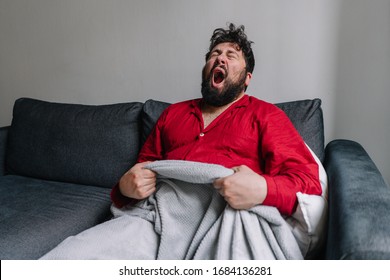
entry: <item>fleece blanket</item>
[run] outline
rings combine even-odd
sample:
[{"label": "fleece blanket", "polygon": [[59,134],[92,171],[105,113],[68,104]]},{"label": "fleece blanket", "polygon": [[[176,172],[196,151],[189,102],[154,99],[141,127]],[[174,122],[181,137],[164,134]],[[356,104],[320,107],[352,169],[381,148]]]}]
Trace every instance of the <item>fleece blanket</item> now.
[{"label": "fleece blanket", "polygon": [[158,173],[157,188],[155,194],[133,206],[119,209],[113,206],[112,211],[114,219],[67,239],[54,249],[43,257],[43,259],[223,259],[303,259],[302,254],[288,224],[275,207],[259,205],[247,210],[236,210],[231,208],[214,188],[212,184],[215,179],[233,174],[232,170],[219,165],[185,161],[174,161],[170,160],[153,162],[145,167]]}]

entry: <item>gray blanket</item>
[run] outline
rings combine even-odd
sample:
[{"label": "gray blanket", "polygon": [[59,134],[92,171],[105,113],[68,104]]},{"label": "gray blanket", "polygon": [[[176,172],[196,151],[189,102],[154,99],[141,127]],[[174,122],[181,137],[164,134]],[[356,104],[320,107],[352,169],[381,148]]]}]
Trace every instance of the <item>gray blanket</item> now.
[{"label": "gray blanket", "polygon": [[215,179],[231,175],[233,171],[218,165],[183,161],[160,161],[149,164],[148,168],[158,173],[157,191],[150,197],[134,206],[120,209],[112,207],[114,219],[67,239],[53,250],[43,257],[43,259],[303,259],[300,249],[288,225],[277,209],[273,207],[259,205],[248,210],[233,210],[213,187],[212,183]]}]

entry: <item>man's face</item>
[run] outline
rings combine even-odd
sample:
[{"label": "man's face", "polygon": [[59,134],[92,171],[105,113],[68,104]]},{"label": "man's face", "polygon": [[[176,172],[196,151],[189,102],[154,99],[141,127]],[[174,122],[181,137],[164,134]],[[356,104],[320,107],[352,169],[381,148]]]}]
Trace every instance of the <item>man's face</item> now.
[{"label": "man's face", "polygon": [[247,72],[245,59],[242,52],[236,44],[227,42],[219,44],[212,49],[203,69],[202,76],[202,96],[207,104],[217,107],[225,105],[235,100],[240,95],[244,93],[244,89],[248,85],[251,78],[251,73]]}]

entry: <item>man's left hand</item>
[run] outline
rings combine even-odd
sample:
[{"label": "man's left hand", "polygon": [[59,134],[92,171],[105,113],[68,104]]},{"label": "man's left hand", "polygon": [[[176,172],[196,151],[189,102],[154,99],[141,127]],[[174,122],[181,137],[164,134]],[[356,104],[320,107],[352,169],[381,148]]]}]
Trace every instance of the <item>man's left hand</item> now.
[{"label": "man's left hand", "polygon": [[256,173],[251,169],[244,165],[239,166],[231,168],[236,172],[229,176],[215,180],[214,182],[214,186],[224,198],[231,207],[235,209],[248,209],[256,205],[261,204],[265,200],[267,193],[267,185],[266,181],[264,177]]}]

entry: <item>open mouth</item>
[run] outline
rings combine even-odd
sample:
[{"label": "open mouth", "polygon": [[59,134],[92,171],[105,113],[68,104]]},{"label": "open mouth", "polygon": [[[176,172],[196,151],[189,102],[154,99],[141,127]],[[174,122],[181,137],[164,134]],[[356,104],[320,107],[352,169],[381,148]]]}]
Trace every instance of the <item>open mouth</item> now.
[{"label": "open mouth", "polygon": [[217,68],[213,70],[213,82],[215,85],[219,85],[220,84],[224,81],[225,77],[225,72],[224,70],[220,68]]}]

